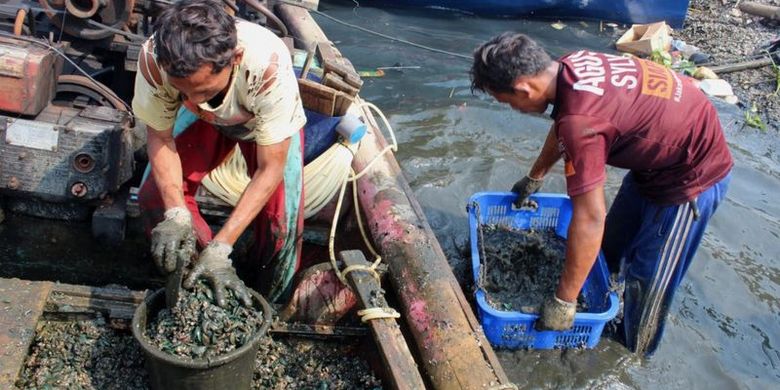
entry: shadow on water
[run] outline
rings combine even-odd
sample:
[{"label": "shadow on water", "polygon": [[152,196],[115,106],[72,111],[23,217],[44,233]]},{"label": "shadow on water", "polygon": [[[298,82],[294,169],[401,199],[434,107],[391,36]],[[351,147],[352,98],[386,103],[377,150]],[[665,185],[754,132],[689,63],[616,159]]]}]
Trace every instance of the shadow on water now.
[{"label": "shadow on water", "polygon": [[[718,105],[736,163],[727,199],[713,218],[697,255],[676,296],[662,344],[653,359],[640,359],[612,340],[604,339],[595,350],[567,351],[501,351],[497,352],[511,380],[527,388],[773,388],[780,379],[780,271],[777,256],[780,251],[780,207],[773,200],[780,186],[780,138],[775,132],[763,133],[741,126],[742,114]],[[400,144],[398,159],[459,280],[469,289],[468,225],[464,204],[472,193],[485,190],[505,191],[531,167],[552,121],[516,113],[482,95],[471,95],[468,73],[471,61],[429,52],[364,34],[317,16],[323,29],[360,71],[396,65],[420,67],[387,72],[383,78],[368,78],[360,95],[381,107],[390,118]],[[324,3],[320,9],[334,17],[399,38],[467,55],[480,43],[501,32],[511,30],[526,32],[556,56],[581,48],[609,51],[618,34],[610,29],[599,31],[599,23],[567,21],[564,30],[552,29],[550,22],[506,19],[482,19],[461,14],[427,11],[389,10]],[[557,166],[543,189],[547,192],[566,192],[561,167]],[[625,172],[609,168],[606,189],[609,203],[614,196]]]}]

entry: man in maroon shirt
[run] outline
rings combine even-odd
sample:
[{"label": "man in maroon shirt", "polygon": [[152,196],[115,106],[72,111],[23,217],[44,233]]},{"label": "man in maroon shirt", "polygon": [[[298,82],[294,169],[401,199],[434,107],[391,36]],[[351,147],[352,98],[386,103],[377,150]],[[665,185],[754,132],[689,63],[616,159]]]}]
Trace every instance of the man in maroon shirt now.
[{"label": "man in maroon shirt", "polygon": [[[529,173],[515,184],[512,191],[518,194],[517,206],[542,187],[544,175],[563,156],[567,188],[573,206],[564,267],[556,292],[544,303],[536,328],[563,330],[572,327],[577,297],[601,248],[611,269],[625,283],[623,329],[621,334],[630,350],[649,355],[657,349],[672,298],[696,251],[709,219],[726,194],[733,162],[715,109],[690,79],[649,61],[582,50],[553,61],[538,44],[522,34],[504,33],[481,45],[475,52],[471,73],[473,89],[487,92],[497,100],[523,112],[543,113],[551,103],[554,122],[540,153]],[[607,164],[629,170],[607,216],[604,191]]]}]

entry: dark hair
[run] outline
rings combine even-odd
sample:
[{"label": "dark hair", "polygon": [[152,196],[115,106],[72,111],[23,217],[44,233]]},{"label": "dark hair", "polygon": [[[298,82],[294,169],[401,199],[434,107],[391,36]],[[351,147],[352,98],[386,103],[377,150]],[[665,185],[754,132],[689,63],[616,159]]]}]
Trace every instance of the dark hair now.
[{"label": "dark hair", "polygon": [[174,3],[161,13],[156,22],[154,40],[155,53],[160,64],[168,74],[174,77],[187,77],[206,64],[212,64],[214,73],[221,71],[231,63],[237,43],[237,34],[234,18],[227,13],[222,2],[213,0],[182,0]]},{"label": "dark hair", "polygon": [[470,72],[472,82],[471,86],[472,92],[476,90],[495,93],[509,92],[513,91],[513,83],[518,77],[535,75],[547,68],[552,61],[549,55],[534,41],[524,34],[509,32],[505,32],[484,43],[473,52],[474,61]]}]

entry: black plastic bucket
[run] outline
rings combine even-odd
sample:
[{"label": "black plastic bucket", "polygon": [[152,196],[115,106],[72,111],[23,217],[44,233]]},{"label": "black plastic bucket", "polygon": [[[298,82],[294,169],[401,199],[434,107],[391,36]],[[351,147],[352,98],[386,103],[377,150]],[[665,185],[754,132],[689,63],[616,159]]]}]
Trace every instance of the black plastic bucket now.
[{"label": "black plastic bucket", "polygon": [[140,344],[146,358],[146,365],[152,389],[165,390],[187,389],[200,390],[250,389],[255,365],[255,357],[263,337],[265,337],[271,322],[271,308],[265,299],[255,291],[251,291],[255,307],[263,312],[264,321],[261,327],[251,340],[239,348],[223,355],[206,359],[195,359],[180,357],[163,352],[149,342],[144,334],[147,326],[147,320],[154,315],[165,306],[165,298],[164,289],[160,289],[149,296],[137,307],[132,322],[132,331],[135,338]]}]

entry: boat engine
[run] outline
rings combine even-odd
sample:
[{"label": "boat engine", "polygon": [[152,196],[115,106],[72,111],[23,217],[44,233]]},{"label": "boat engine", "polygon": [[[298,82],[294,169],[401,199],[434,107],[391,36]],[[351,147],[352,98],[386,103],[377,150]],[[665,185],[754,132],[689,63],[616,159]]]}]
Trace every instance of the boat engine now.
[{"label": "boat engine", "polygon": [[[62,65],[62,59],[51,50],[21,39],[3,37],[0,41],[0,193],[8,210],[38,217],[66,220],[84,220],[99,217],[107,202],[112,203],[121,187],[132,177],[134,167],[131,117],[127,111],[113,107],[112,102],[123,108],[109,89],[102,90],[83,76],[59,75]],[[68,103],[57,102],[57,96],[64,96]],[[121,230],[113,232],[114,236],[124,234]]]}]

